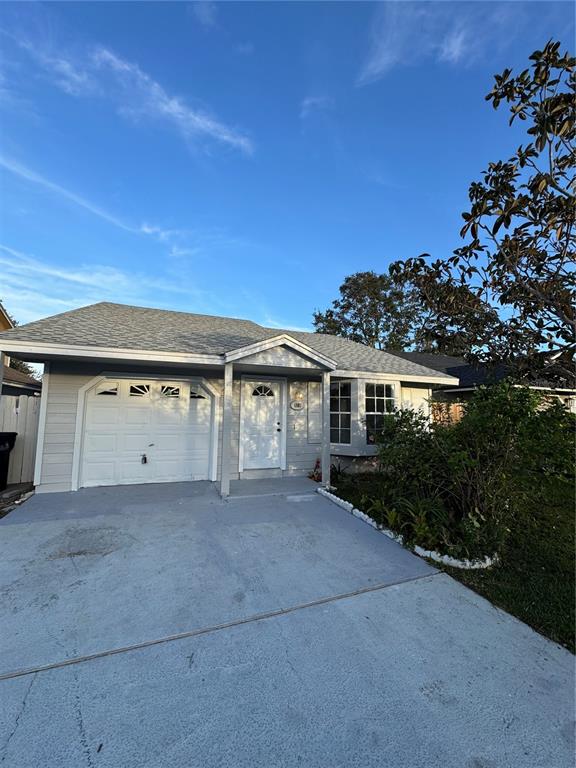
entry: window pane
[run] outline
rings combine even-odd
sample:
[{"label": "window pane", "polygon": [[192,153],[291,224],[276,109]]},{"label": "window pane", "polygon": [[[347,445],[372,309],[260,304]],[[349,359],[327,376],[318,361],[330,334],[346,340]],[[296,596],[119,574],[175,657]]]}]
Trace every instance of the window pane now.
[{"label": "window pane", "polygon": [[376,441],[376,437],[380,431],[382,426],[382,416],[376,415],[367,416],[366,423],[366,439],[368,444],[374,444]]},{"label": "window pane", "polygon": [[341,414],[340,417],[340,429],[344,428],[345,429],[350,430],[351,424],[351,418],[350,414]]},{"label": "window pane", "polygon": [[385,400],[382,398],[378,398],[376,401],[376,412],[380,413],[384,413],[385,411]]},{"label": "window pane", "polygon": [[392,385],[386,385],[386,397],[389,398],[393,398],[394,394]]},{"label": "window pane", "polygon": [[141,397],[145,396],[149,394],[150,384],[131,384],[129,390],[129,397]]},{"label": "window pane", "polygon": [[395,403],[394,399],[387,399],[386,402],[386,412],[389,413],[394,413]]},{"label": "window pane", "polygon": [[175,386],[167,385],[162,385],[160,392],[161,397],[168,398],[179,398],[180,394],[180,388]]},{"label": "window pane", "polygon": [[339,410],[339,399],[337,398],[331,397],[330,400],[330,408],[331,412],[338,412]]},{"label": "window pane", "polygon": [[97,395],[114,396],[118,395],[118,384],[111,384],[108,382],[104,382],[98,386],[96,392]]},{"label": "window pane", "polygon": [[333,428],[338,428],[339,426],[339,418],[338,414],[331,414],[330,417],[330,427]]},{"label": "window pane", "polygon": [[351,386],[350,382],[342,382],[340,386],[340,392],[341,396],[351,397]]},{"label": "window pane", "polygon": [[383,397],[384,395],[384,390],[385,388],[383,384],[379,384],[377,385],[376,386],[376,396],[379,397]]},{"label": "window pane", "polygon": [[350,397],[342,397],[340,400],[340,411],[343,412],[350,413],[351,411],[351,401]]},{"label": "window pane", "polygon": [[337,382],[332,382],[330,385],[330,393],[332,397],[338,395],[339,391],[339,383]]},{"label": "window pane", "polygon": [[373,398],[367,398],[366,403],[366,411],[367,413],[371,413],[375,411],[375,399]]},{"label": "window pane", "polygon": [[331,429],[330,432],[330,441],[333,443],[338,443],[339,441],[339,430],[337,429]]},{"label": "window pane", "polygon": [[373,384],[366,384],[366,397],[374,397],[375,395],[375,385]]},{"label": "window pane", "polygon": [[341,429],[340,432],[340,438],[339,443],[349,444],[351,435],[350,429]]}]

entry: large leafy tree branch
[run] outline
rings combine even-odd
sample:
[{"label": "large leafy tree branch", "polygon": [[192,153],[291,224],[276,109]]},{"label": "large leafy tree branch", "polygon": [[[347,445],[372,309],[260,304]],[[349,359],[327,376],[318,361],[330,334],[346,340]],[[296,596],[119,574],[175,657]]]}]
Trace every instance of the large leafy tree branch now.
[{"label": "large leafy tree branch", "polygon": [[412,344],[416,333],[422,322],[422,310],[417,293],[404,279],[370,271],[356,273],[346,277],[339,290],[339,296],[325,312],[315,311],[313,318],[314,327],[317,332],[342,336],[381,349],[401,350]]},{"label": "large leafy tree branch", "polygon": [[448,258],[432,261],[428,255],[392,265],[391,273],[416,285],[429,313],[424,335],[433,342],[456,336],[477,359],[509,363],[519,370],[566,381],[574,379],[573,360],[576,343],[575,291],[576,219],[575,178],[576,159],[575,138],[575,58],[560,51],[560,43],[551,42],[530,56],[531,66],[513,78],[509,68],[495,78],[495,85],[486,98],[496,110],[502,103],[507,104],[511,114],[509,122],[526,121],[529,142],[519,147],[512,159],[490,163],[481,181],[472,183],[469,189],[470,210],[463,214],[462,238],[467,241]]}]

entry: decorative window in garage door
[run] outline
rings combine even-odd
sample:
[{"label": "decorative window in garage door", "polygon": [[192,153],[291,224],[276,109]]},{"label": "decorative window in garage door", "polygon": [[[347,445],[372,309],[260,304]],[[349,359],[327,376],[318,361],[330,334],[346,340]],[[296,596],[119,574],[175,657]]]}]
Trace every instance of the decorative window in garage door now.
[{"label": "decorative window in garage door", "polygon": [[145,397],[149,395],[150,389],[150,384],[130,384],[129,393],[129,397]]},{"label": "decorative window in garage door", "polygon": [[190,393],[190,398],[193,399],[206,399],[205,395],[204,395],[199,391],[193,388],[191,388]]},{"label": "decorative window in garage door", "polygon": [[107,381],[101,383],[97,386],[95,394],[99,396],[116,396],[118,393],[118,383],[112,383]]},{"label": "decorative window in garage door", "polygon": [[265,385],[259,385],[253,390],[252,395],[257,397],[261,396],[270,397],[274,397],[274,393],[271,388]]},{"label": "decorative window in garage door", "polygon": [[160,393],[161,397],[165,398],[178,399],[180,396],[180,387],[176,386],[168,385],[162,385]]}]

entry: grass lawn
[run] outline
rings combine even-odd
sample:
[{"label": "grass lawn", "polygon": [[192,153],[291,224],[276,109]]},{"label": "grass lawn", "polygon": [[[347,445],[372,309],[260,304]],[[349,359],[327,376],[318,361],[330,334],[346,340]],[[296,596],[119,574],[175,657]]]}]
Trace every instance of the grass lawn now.
[{"label": "grass lawn", "polygon": [[[530,503],[510,534],[500,565],[485,571],[467,571],[445,568],[453,577],[546,636],[574,652],[575,598],[574,488],[568,483],[550,480],[541,498]],[[364,476],[348,477],[336,481],[338,495],[362,509],[362,496],[378,497],[378,476]]]}]

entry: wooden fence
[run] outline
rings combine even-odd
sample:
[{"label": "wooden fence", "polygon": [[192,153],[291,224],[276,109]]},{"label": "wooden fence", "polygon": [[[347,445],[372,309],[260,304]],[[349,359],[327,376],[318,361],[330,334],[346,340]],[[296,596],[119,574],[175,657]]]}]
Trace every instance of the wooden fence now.
[{"label": "wooden fence", "polygon": [[0,400],[0,432],[18,432],[15,445],[10,455],[8,475],[8,484],[32,482],[33,478],[40,408],[40,397],[1,395]]}]

